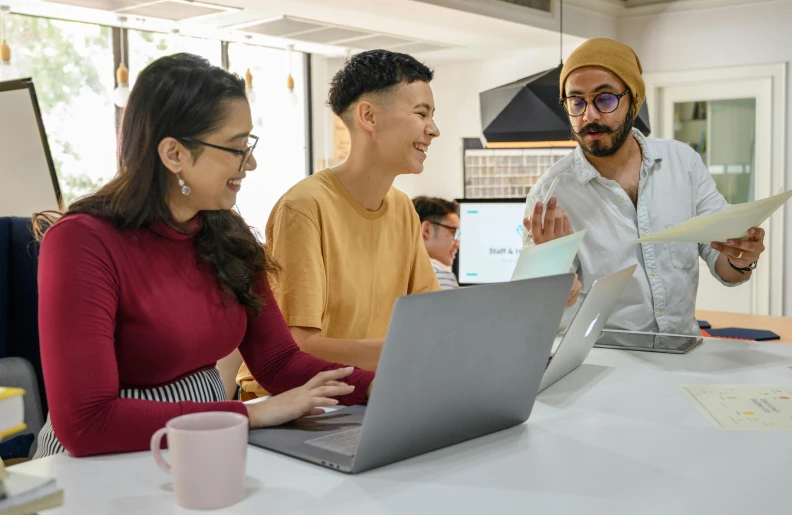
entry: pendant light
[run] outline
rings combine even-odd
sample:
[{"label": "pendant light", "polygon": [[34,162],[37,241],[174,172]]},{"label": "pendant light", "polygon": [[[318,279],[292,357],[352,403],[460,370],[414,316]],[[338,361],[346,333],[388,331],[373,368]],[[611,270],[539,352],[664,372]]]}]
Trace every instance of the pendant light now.
[{"label": "pendant light", "polygon": [[245,89],[246,93],[249,103],[254,103],[256,100],[256,94],[253,87],[253,77],[251,72],[249,68],[245,71]]},{"label": "pendant light", "polygon": [[291,93],[294,91],[295,83],[292,74],[292,53],[294,48],[294,44],[289,44],[287,47],[288,71],[287,83],[287,87]]},{"label": "pendant light", "polygon": [[[559,85],[563,64],[563,0],[559,0],[559,20],[560,64],[555,68],[543,71],[511,83],[480,93],[480,113],[484,136],[489,144],[507,144],[512,147],[525,148],[539,143],[543,146],[573,146],[569,125],[569,119],[559,102]],[[635,127],[645,134],[649,134],[648,108],[645,101],[635,120]]]},{"label": "pendant light", "polygon": [[0,82],[19,78],[19,73],[15,66],[11,63],[11,49],[7,42],[7,17],[11,7],[5,6],[0,6],[0,28],[3,34],[0,34]]},{"label": "pendant light", "polygon": [[[245,90],[249,104],[255,103],[257,98],[254,90],[253,83],[253,76],[251,72],[250,68],[247,68],[244,76],[245,84]],[[252,39],[252,35],[247,34],[244,36],[246,41],[243,44],[249,47],[253,46],[248,42]]]},{"label": "pendant light", "polygon": [[124,62],[127,56],[126,55],[124,42],[126,38],[126,30],[123,26],[127,19],[124,15],[118,18],[121,23],[119,34],[120,48],[120,62],[116,72],[116,87],[113,92],[112,98],[115,105],[120,108],[124,108],[127,104],[130,93],[129,82],[129,72],[127,67]]}]

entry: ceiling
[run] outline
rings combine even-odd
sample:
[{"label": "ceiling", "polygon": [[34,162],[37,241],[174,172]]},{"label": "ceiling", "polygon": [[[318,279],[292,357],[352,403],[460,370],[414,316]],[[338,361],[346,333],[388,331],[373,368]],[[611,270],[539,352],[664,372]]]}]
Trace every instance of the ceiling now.
[{"label": "ceiling", "polygon": [[[559,38],[554,26],[548,29],[430,4],[417,0],[209,0],[205,2],[185,0],[0,0],[0,4],[10,4],[12,12],[53,17],[165,32],[178,28],[181,34],[215,38],[285,48],[292,44],[296,50],[340,57],[348,53],[377,48],[386,48],[413,54],[437,62],[483,59],[523,49],[547,48],[557,52]],[[536,11],[548,21],[553,21],[547,13]]]},{"label": "ceiling", "polygon": [[[163,32],[178,30],[183,35],[238,41],[280,48],[292,46],[295,50],[336,57],[373,48],[383,48],[410,53],[435,63],[486,59],[525,50],[543,50],[558,52],[559,41],[557,9],[559,0],[205,0],[0,0],[0,4],[10,5],[13,12]],[[627,16],[764,1],[760,0],[564,0],[564,12],[571,22],[565,24],[564,46],[574,46],[587,37],[615,34],[616,18]],[[599,14],[600,25],[591,22],[593,12]]]}]

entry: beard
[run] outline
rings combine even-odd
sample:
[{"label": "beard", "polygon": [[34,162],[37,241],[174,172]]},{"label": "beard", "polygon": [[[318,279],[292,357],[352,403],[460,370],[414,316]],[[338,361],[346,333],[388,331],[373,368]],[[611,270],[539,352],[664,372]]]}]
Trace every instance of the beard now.
[{"label": "beard", "polygon": [[[573,138],[577,141],[584,153],[589,154],[595,157],[605,157],[615,154],[624,144],[631,133],[634,122],[632,105],[631,105],[625,118],[621,123],[614,128],[595,123],[585,125],[578,131],[572,130]],[[593,132],[598,132],[602,133],[606,136],[588,144],[584,140],[583,136]],[[609,135],[613,135],[612,142],[608,145],[604,140]]]}]

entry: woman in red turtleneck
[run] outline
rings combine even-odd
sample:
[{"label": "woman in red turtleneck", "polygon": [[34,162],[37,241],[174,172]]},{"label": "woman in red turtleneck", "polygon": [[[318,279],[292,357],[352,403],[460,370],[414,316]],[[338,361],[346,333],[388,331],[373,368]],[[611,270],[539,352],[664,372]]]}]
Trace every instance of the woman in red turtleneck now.
[{"label": "woman in red turtleneck", "polygon": [[[42,363],[50,410],[47,423],[39,436],[38,457],[66,451],[76,456],[145,450],[153,433],[174,416],[201,411],[233,411],[248,415],[251,427],[276,425],[340,402],[347,404],[364,403],[374,374],[319,360],[298,349],[270,292],[267,276],[274,268],[248,226],[232,210],[243,177],[257,167],[253,152],[257,138],[250,134],[252,123],[243,80],[194,55],[180,54],[156,60],[140,74],[125,109],[120,136],[120,173],[97,193],[76,201],[64,216],[47,230],[41,244],[39,267],[39,319]],[[257,381],[275,396],[267,401],[247,404],[227,400],[215,364],[237,348]]]}]

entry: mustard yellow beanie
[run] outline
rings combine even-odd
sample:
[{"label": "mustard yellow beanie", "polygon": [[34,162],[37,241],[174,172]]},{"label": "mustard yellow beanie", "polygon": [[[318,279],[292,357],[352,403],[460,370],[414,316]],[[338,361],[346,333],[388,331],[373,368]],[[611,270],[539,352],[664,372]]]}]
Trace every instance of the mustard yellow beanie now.
[{"label": "mustard yellow beanie", "polygon": [[560,77],[560,97],[564,96],[565,83],[569,75],[574,71],[580,68],[591,66],[603,68],[615,74],[626,84],[630,91],[633,103],[633,116],[636,117],[645,99],[645,86],[642,76],[642,68],[639,58],[629,46],[614,40],[603,38],[597,38],[588,40],[575,49],[564,64]]}]

